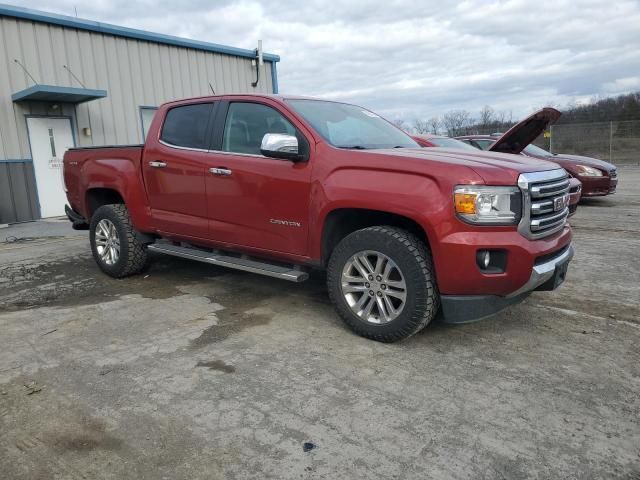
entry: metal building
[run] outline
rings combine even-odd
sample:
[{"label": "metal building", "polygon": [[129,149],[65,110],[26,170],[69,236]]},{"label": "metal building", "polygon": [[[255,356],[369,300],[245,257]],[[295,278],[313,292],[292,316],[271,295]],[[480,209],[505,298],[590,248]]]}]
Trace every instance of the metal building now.
[{"label": "metal building", "polygon": [[210,94],[212,88],[218,93],[277,93],[277,55],[263,54],[264,63],[257,61],[257,51],[191,40],[23,8],[0,4],[0,224],[23,221],[64,214],[65,198],[61,182],[61,161],[64,151],[71,146],[142,143],[156,107],[168,100]]}]

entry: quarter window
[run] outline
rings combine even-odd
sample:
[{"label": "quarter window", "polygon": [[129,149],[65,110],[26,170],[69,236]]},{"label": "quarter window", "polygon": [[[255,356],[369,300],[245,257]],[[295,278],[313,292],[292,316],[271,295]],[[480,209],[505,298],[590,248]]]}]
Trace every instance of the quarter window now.
[{"label": "quarter window", "polygon": [[203,103],[176,107],[169,110],[166,116],[161,135],[161,140],[169,144],[176,146],[203,149],[208,149],[209,145],[209,140],[207,135],[208,125],[213,104],[209,103]]},{"label": "quarter window", "polygon": [[246,103],[236,102],[229,105],[224,129],[222,150],[228,152],[261,155],[260,149],[263,137],[268,133],[274,133],[296,135],[296,128],[276,110],[265,105],[254,103]]}]

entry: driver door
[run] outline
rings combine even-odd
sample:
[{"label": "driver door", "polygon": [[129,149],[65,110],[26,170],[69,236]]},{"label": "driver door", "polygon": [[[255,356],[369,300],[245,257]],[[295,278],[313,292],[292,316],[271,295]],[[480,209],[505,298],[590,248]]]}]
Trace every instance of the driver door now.
[{"label": "driver door", "polygon": [[307,245],[311,168],[310,162],[296,162],[265,157],[260,152],[260,146],[265,133],[299,134],[293,124],[276,107],[257,102],[235,101],[224,102],[214,128],[217,134],[218,143],[208,155],[208,167],[205,179],[209,225],[209,237],[214,241],[232,245],[245,246],[287,254],[306,255]]}]

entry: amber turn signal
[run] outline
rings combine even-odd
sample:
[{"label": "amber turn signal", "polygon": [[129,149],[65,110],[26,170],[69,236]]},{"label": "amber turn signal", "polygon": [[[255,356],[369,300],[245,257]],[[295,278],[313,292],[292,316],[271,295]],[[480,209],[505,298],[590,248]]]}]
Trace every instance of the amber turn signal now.
[{"label": "amber turn signal", "polygon": [[476,214],[476,202],[477,194],[471,193],[456,192],[454,196],[455,202],[455,211],[460,214]]}]

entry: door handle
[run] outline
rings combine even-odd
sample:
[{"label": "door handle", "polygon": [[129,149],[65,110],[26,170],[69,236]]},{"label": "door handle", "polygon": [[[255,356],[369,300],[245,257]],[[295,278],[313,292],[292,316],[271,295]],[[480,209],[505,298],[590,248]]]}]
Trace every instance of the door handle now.
[{"label": "door handle", "polygon": [[164,162],[160,161],[150,161],[149,164],[149,166],[156,168],[163,168],[167,166],[168,165]]},{"label": "door handle", "polygon": [[222,167],[217,167],[215,168],[210,168],[209,170],[212,174],[220,176],[231,176],[232,174],[232,170]]}]

